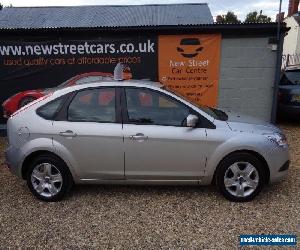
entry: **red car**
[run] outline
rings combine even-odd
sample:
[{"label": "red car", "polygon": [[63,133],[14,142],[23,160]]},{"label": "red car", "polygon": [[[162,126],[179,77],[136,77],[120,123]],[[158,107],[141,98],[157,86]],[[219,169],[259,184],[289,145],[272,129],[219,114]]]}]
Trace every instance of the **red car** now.
[{"label": "red car", "polygon": [[[48,94],[52,92],[58,88],[62,88],[70,86],[77,84],[82,84],[95,81],[103,80],[106,78],[110,79],[109,80],[113,79],[113,75],[111,73],[95,72],[87,72],[89,73],[84,73],[73,77],[64,82],[55,88],[46,89],[30,90],[21,92],[16,94],[5,101],[2,105],[4,113],[4,117],[7,118],[20,108],[35,100]],[[126,76],[129,78],[132,76]]]}]

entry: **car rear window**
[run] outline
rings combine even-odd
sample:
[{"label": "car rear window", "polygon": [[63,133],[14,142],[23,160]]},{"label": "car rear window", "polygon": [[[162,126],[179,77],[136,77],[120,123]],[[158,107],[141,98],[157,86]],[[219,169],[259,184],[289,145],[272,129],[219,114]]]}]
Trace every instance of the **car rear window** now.
[{"label": "car rear window", "polygon": [[59,109],[62,105],[65,98],[64,97],[60,97],[46,104],[39,108],[38,108],[36,113],[41,117],[48,120],[53,120],[55,116],[59,110]]}]

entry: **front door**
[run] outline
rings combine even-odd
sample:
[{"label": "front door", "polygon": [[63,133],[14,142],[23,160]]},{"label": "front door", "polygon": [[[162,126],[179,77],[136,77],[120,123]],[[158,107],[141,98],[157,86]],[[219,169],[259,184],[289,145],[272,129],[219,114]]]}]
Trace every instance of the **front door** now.
[{"label": "front door", "polygon": [[185,126],[185,118],[192,112],[189,107],[171,97],[157,91],[149,89],[127,87],[125,90],[124,101],[127,107],[125,111],[125,117],[123,127],[125,147],[125,171],[126,179],[170,180],[196,180],[203,175],[206,159],[205,149],[206,137],[206,132],[204,128],[190,128]]}]

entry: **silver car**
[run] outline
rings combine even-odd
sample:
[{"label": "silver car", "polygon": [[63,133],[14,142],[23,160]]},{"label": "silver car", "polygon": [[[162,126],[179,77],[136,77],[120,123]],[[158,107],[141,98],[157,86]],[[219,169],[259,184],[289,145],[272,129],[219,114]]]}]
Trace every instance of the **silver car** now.
[{"label": "silver car", "polygon": [[234,201],[248,201],[254,198],[262,189],[265,184],[281,180],[287,173],[289,166],[288,146],[284,135],[280,129],[270,124],[249,117],[194,104],[166,89],[161,84],[145,81],[109,81],[69,87],[59,90],[22,108],[10,117],[7,124],[8,141],[9,145],[6,152],[7,165],[13,173],[26,180],[29,188],[36,197],[45,201],[55,201],[60,199],[71,190],[72,184],[168,184],[201,185],[216,184],[221,193],[228,199]]}]

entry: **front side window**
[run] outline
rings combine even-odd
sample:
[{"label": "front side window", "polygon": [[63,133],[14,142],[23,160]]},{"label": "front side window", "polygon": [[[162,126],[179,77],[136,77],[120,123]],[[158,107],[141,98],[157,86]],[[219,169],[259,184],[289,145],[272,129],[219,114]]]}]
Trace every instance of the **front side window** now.
[{"label": "front side window", "polygon": [[126,97],[128,116],[129,123],[140,124],[167,125],[165,126],[183,126],[187,116],[189,115],[189,108],[183,104],[177,101],[172,98],[153,90],[146,89],[140,88],[126,88]]},{"label": "front side window", "polygon": [[115,93],[115,88],[101,88],[99,89],[91,89],[78,92],[71,102],[68,109],[68,121],[85,122],[116,122]]}]

